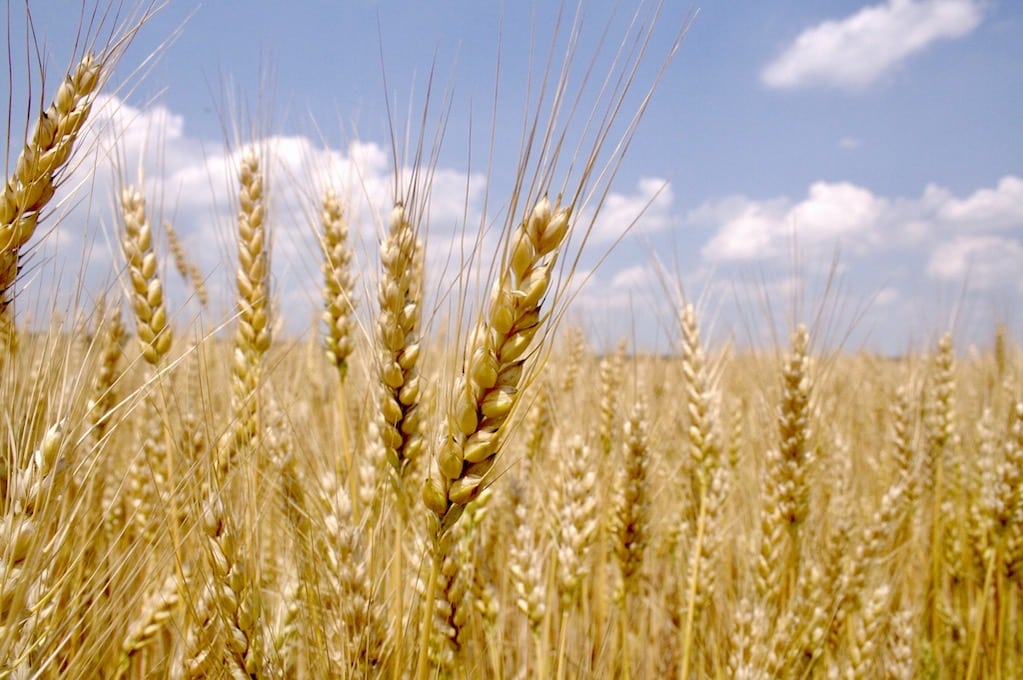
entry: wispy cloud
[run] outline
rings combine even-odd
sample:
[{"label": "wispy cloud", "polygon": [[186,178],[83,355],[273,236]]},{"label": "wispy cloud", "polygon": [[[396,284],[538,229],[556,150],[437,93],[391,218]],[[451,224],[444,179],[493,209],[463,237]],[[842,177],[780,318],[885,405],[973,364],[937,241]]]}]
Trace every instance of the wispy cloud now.
[{"label": "wispy cloud", "polygon": [[977,0],[890,0],[884,4],[869,6],[843,19],[827,21],[804,30],[782,53],[761,71],[761,81],[770,88],[787,89],[820,86],[852,90],[864,88],[913,55],[922,51],[937,41],[961,38],[977,28],[984,17],[984,5]]}]

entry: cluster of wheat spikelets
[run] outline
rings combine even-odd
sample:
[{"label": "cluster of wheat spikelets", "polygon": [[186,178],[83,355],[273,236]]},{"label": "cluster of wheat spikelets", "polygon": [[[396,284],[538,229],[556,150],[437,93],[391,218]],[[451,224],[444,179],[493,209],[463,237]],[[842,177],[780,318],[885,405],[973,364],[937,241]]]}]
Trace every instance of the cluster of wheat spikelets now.
[{"label": "cluster of wheat spikelets", "polygon": [[[232,338],[206,336],[168,320],[152,219],[139,188],[120,187],[126,302],[81,310],[82,324],[42,332],[18,327],[12,315],[18,261],[87,114],[105,59],[86,56],[69,74],[7,182],[0,217],[0,387],[4,419],[0,450],[0,677],[894,677],[1020,677],[1023,659],[1023,354],[1002,331],[989,354],[958,352],[947,335],[926,352],[896,360],[815,352],[812,328],[795,326],[788,346],[761,353],[713,350],[703,343],[697,311],[683,300],[677,305],[678,351],[667,357],[593,348],[575,327],[550,335],[558,293],[555,273],[575,224],[574,198],[563,204],[536,191],[504,231],[489,294],[454,342],[423,331],[423,205],[396,203],[380,242],[376,295],[361,296],[343,201],[329,189],[316,207],[323,246],[323,328],[306,342],[274,342],[265,153],[250,147],[238,154],[236,304]],[[202,275],[166,229],[177,265],[201,291]],[[357,308],[374,320],[358,333]]]}]

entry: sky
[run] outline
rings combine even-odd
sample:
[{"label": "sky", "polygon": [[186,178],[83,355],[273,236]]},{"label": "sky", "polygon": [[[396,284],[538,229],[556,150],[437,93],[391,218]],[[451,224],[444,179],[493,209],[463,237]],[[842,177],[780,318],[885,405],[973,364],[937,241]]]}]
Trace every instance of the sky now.
[{"label": "sky", "polygon": [[[676,344],[679,295],[698,305],[707,337],[756,347],[784,341],[795,322],[807,322],[822,347],[896,354],[930,348],[944,331],[953,330],[961,346],[989,347],[995,324],[1002,321],[1018,341],[1023,335],[1023,4],[1009,0],[776,0],[772,2],[664,3],[597,164],[617,171],[591,180],[576,218],[589,228],[572,277],[566,322],[583,326],[594,348],[607,349],[623,338],[647,351],[670,351]],[[449,279],[481,225],[491,226],[480,242],[485,261],[496,249],[496,227],[525,208],[509,204],[525,122],[538,108],[549,114],[551,97],[539,98],[546,55],[576,45],[566,101],[580,100],[574,114],[566,104],[556,121],[568,148],[551,169],[551,188],[575,188],[580,180],[576,149],[593,150],[589,113],[607,111],[612,99],[597,86],[622,66],[613,59],[634,14],[646,19],[653,3],[586,1],[580,25],[575,3],[384,0],[327,1],[172,0],[144,25],[121,58],[93,112],[81,160],[62,187],[51,227],[32,255],[22,313],[41,318],[70,294],[88,301],[112,285],[120,264],[113,207],[119,177],[142,182],[155,222],[171,219],[208,280],[214,302],[202,321],[210,328],[230,317],[234,175],[240,148],[258,141],[269,159],[275,296],[285,332],[297,334],[314,329],[319,291],[316,210],[318,192],[333,185],[349,200],[364,308],[372,304],[376,243],[395,195],[392,148],[412,149],[420,137],[434,160],[425,233],[436,323],[443,324]],[[50,97],[70,58],[80,18],[61,3],[28,2],[46,68],[45,87],[24,48],[23,0],[12,0],[8,41],[15,130],[27,101]],[[199,311],[167,260],[168,294],[180,322],[187,326]],[[623,154],[615,148],[652,85],[656,85]],[[10,164],[21,144],[7,145]]]}]

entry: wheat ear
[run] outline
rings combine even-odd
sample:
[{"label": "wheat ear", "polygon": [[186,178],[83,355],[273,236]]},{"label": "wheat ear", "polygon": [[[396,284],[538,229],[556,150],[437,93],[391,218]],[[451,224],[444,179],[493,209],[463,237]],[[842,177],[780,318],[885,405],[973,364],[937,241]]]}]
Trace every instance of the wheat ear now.
[{"label": "wheat ear", "polygon": [[886,582],[872,589],[869,597],[864,600],[863,606],[853,628],[848,662],[844,669],[844,677],[848,680],[869,677],[876,677],[875,665],[880,634],[883,629],[890,606],[889,604],[891,587]]},{"label": "wheat ear", "polygon": [[264,184],[259,158],[252,150],[242,156],[240,171],[239,213],[237,218],[238,268],[236,275],[238,313],[232,368],[232,394],[235,419],[232,441],[228,450],[221,453],[220,467],[222,475],[235,453],[252,439],[258,431],[259,402],[258,395],[261,377],[262,359],[271,345],[271,335],[269,301],[269,282],[270,268],[266,230],[263,188]]},{"label": "wheat ear", "polygon": [[42,210],[54,195],[58,174],[70,157],[75,142],[90,111],[93,96],[100,83],[102,62],[87,52],[73,70],[69,72],[58,90],[55,100],[40,116],[33,133],[18,158],[13,176],[7,179],[0,200],[0,343],[13,338],[13,291],[18,272],[19,251],[34,234]]},{"label": "wheat ear", "polygon": [[808,331],[801,324],[792,335],[792,345],[783,370],[783,394],[778,416],[780,447],[768,450],[762,499],[760,547],[757,563],[756,583],[758,596],[767,616],[783,610],[791,593],[799,562],[799,529],[806,517],[809,499],[808,468],[811,462],[811,453],[808,447],[809,425]]},{"label": "wheat ear", "polygon": [[118,365],[123,355],[122,342],[125,334],[120,306],[115,306],[111,311],[107,320],[100,327],[103,333],[103,342],[99,364],[92,385],[91,395],[88,404],[88,417],[91,428],[90,435],[95,442],[101,442],[109,429],[111,414],[118,401],[114,386],[118,376]]},{"label": "wheat ear", "polygon": [[422,386],[416,365],[420,354],[419,325],[421,312],[423,247],[403,205],[397,204],[392,211],[388,235],[381,245],[380,254],[382,271],[378,289],[379,314],[377,325],[379,381],[381,386],[379,430],[388,462],[402,476],[422,452],[421,417],[417,412]]},{"label": "wheat ear", "polygon": [[251,581],[250,568],[237,541],[236,522],[227,513],[222,499],[216,496],[210,498],[202,512],[202,530],[208,557],[207,561],[209,572],[206,586],[209,590],[199,600],[189,633],[193,635],[185,661],[186,677],[205,677],[211,670],[211,666],[230,658],[238,670],[250,677],[262,677],[271,662],[263,645],[262,610],[256,584]]},{"label": "wheat ear", "polygon": [[[9,510],[0,522],[0,624],[0,658],[16,658],[16,654],[8,654],[4,648],[6,628],[18,631],[28,622],[37,603],[36,583],[46,577],[48,570],[33,564],[34,552],[47,544],[49,538],[44,534],[53,528],[41,524],[40,519],[61,488],[58,482],[63,469],[58,460],[64,438],[63,423],[57,423],[46,431],[38,448],[20,468],[13,470],[7,482],[4,504]],[[22,639],[26,641],[33,639],[28,632]]]},{"label": "wheat ear", "polygon": [[353,464],[351,438],[345,381],[348,371],[348,362],[354,348],[353,334],[355,322],[354,278],[350,270],[352,254],[348,241],[348,225],[339,196],[333,190],[327,189],[322,196],[320,213],[321,243],[323,254],[321,269],[324,279],[322,294],[324,308],[320,316],[325,326],[323,338],[326,359],[336,370],[339,384],[338,397],[341,455],[337,460],[345,462],[350,488],[350,497],[357,501],[356,476]]},{"label": "wheat ear", "polygon": [[[557,485],[557,512],[554,519],[557,592],[560,596],[561,613],[555,678],[563,678],[566,665],[567,641],[570,615],[580,603],[584,584],[590,572],[591,553],[598,534],[598,479],[594,452],[580,436],[573,436],[567,443],[565,454],[559,457],[559,473]],[[559,447],[556,439],[553,447]]]},{"label": "wheat ear", "polygon": [[350,265],[352,253],[348,243],[348,227],[339,197],[330,189],[323,194],[320,220],[322,229],[323,261],[321,266],[324,279],[323,291],[324,307],[322,318],[326,327],[324,338],[327,360],[337,369],[342,383],[347,373],[348,359],[353,350],[353,334],[355,304],[354,291],[355,284]]},{"label": "wheat ear", "polygon": [[688,677],[696,628],[701,613],[713,594],[715,575],[715,557],[720,539],[720,526],[729,489],[729,471],[723,463],[719,438],[713,428],[717,407],[716,386],[701,343],[699,325],[694,307],[690,303],[682,307],[680,318],[683,342],[682,349],[682,363],[688,418],[687,436],[689,456],[693,471],[690,493],[695,509],[694,519],[696,531],[690,554],[686,584],[686,616],[682,636],[682,677]]},{"label": "wheat ear", "polygon": [[562,374],[561,391],[564,395],[570,394],[575,390],[582,363],[587,351],[585,335],[582,329],[576,326],[571,326],[566,329],[564,340],[567,350],[566,360]]},{"label": "wheat ear", "polygon": [[950,573],[957,570],[958,556],[953,537],[958,512],[952,499],[959,486],[955,479],[959,466],[958,458],[950,453],[956,438],[955,413],[956,370],[954,349],[951,334],[945,333],[939,341],[937,354],[933,358],[923,409],[924,446],[922,488],[922,502],[926,502],[930,522],[928,539],[931,563],[925,591],[936,595],[927,603],[925,634],[939,638],[946,637],[959,624],[951,619],[953,612],[944,610],[948,605],[945,589],[945,582]]},{"label": "wheat ear", "polygon": [[449,413],[446,437],[424,488],[424,502],[441,522],[441,531],[453,524],[469,502],[480,493],[503,439],[505,423],[520,397],[524,381],[524,362],[535,335],[542,326],[541,305],[549,286],[558,250],[568,231],[569,208],[552,207],[547,198],[542,198],[511,237],[503,271],[495,284],[486,316],[478,322],[468,342],[462,375],[455,386],[454,402]]},{"label": "wheat ear", "polygon": [[[467,342],[462,374],[456,382],[444,439],[423,487],[423,502],[433,515],[432,563],[424,599],[433,603],[444,560],[444,534],[455,524],[467,505],[483,491],[485,479],[492,468],[504,435],[504,427],[521,394],[525,381],[524,364],[531,344],[543,321],[540,309],[549,285],[559,249],[568,232],[570,209],[554,206],[544,196],[509,237],[498,279],[494,283],[487,312],[477,322]],[[416,665],[416,679],[426,678],[427,654],[421,650]],[[423,643],[430,638],[432,617],[424,617],[421,634]]]},{"label": "wheat ear", "polygon": [[650,530],[649,522],[650,482],[649,478],[650,456],[648,429],[645,405],[638,403],[624,426],[624,455],[616,482],[611,525],[614,541],[613,547],[621,578],[620,587],[616,594],[619,607],[620,661],[623,677],[631,677],[632,669],[629,628],[633,619],[630,615],[630,603],[636,595],[640,595],[641,573]]},{"label": "wheat ear", "polygon": [[182,278],[191,285],[201,307],[208,307],[208,293],[202,273],[198,266],[188,259],[185,249],[172,223],[165,220],[163,226],[176,269]]},{"label": "wheat ear", "polygon": [[[1007,617],[993,616],[993,630],[986,631],[985,613],[989,598],[996,602],[1010,596],[1002,592],[1005,588],[1003,577],[1012,573],[1013,565],[1018,563],[1020,543],[1023,524],[1023,403],[1017,401],[1012,408],[1008,435],[1004,443],[1004,456],[998,456],[993,449],[988,453],[990,470],[983,480],[983,503],[971,512],[971,524],[981,524],[987,531],[976,544],[981,557],[986,563],[979,610],[975,615],[975,628],[965,677],[972,678],[981,658],[990,655],[979,650],[986,632],[994,641],[1006,638]],[[983,665],[979,674],[984,675]],[[991,412],[985,409],[985,416]]]},{"label": "wheat ear", "polygon": [[1005,549],[1002,558],[1002,566],[1006,575],[1018,582],[1023,581],[1023,525],[1023,477],[1023,401],[1017,401],[1012,410],[1010,430],[1007,439],[1005,457],[1000,475],[999,500],[996,513],[997,531],[1004,533]]},{"label": "wheat ear", "polygon": [[625,438],[624,457],[616,485],[612,525],[615,539],[614,553],[620,569],[622,581],[622,596],[623,602],[637,585],[648,538],[649,486],[648,474],[650,453],[645,408],[638,404],[625,424]]},{"label": "wheat ear", "polygon": [[618,347],[613,355],[603,357],[599,363],[600,399],[599,407],[600,413],[599,433],[601,449],[605,459],[611,455],[614,444],[619,415],[620,386],[624,375],[624,357],[626,346],[623,342]]},{"label": "wheat ear", "polygon": [[132,662],[165,631],[181,602],[180,586],[177,574],[170,574],[159,587],[147,594],[142,610],[138,618],[133,621],[121,645],[121,650],[116,677],[120,678],[128,676],[132,666]]},{"label": "wheat ear", "polygon": [[568,441],[566,454],[560,457],[560,473],[558,487],[559,511],[556,516],[557,528],[557,582],[564,613],[575,605],[589,568],[587,558],[597,534],[597,475],[592,449],[577,435]]},{"label": "wheat ear", "polygon": [[791,351],[786,360],[783,375],[783,398],[778,418],[780,453],[787,475],[780,498],[782,515],[786,518],[791,533],[795,534],[807,516],[809,500],[808,470],[812,462],[812,451],[810,447],[810,388],[808,347],[809,337],[806,327],[800,324],[793,335]]},{"label": "wheat ear", "polygon": [[121,195],[121,207],[125,230],[122,247],[127,263],[131,286],[131,302],[136,321],[137,334],[143,357],[150,365],[157,365],[169,350],[172,340],[163,294],[163,287],[157,271],[157,259],[152,247],[152,231],[146,216],[145,201],[141,193],[133,188],[125,188]]},{"label": "wheat ear", "polygon": [[511,511],[515,521],[515,527],[508,549],[508,569],[515,594],[515,605],[527,619],[530,630],[536,641],[540,645],[540,635],[546,612],[546,599],[544,574],[545,562],[541,545],[541,536],[530,520],[529,484],[531,480],[530,465],[523,465],[527,471],[521,479],[515,480],[511,485],[509,496]]}]

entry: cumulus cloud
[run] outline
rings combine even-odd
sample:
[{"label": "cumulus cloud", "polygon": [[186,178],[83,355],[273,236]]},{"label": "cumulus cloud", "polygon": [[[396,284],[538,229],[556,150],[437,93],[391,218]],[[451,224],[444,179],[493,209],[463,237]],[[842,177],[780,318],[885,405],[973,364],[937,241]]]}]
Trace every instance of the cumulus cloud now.
[{"label": "cumulus cloud", "polygon": [[610,261],[602,264],[598,270],[586,272],[586,284],[578,286],[571,301],[571,315],[576,315],[586,320],[588,324],[600,329],[597,340],[607,350],[620,338],[636,338],[637,329],[642,329],[642,336],[638,340],[644,350],[653,351],[667,338],[651,334],[654,329],[676,328],[669,320],[673,314],[673,300],[664,293],[663,286],[655,266],[649,262],[616,266]]},{"label": "cumulus cloud", "polygon": [[628,230],[630,234],[650,234],[670,229],[675,222],[674,207],[674,195],[671,187],[665,179],[645,177],[638,181],[634,191],[627,193],[612,193],[607,196],[594,223],[592,236],[595,242],[608,243],[616,241]]},{"label": "cumulus cloud", "polygon": [[980,189],[964,199],[949,197],[939,209],[939,216],[945,221],[968,228],[973,227],[984,229],[997,229],[1020,228],[1023,224],[1023,179],[1011,175],[1001,179],[996,187]]},{"label": "cumulus cloud", "polygon": [[647,265],[633,265],[620,270],[614,273],[609,284],[612,288],[623,289],[636,289],[640,287],[656,287],[659,283],[655,272],[651,266]]},{"label": "cumulus cloud", "polygon": [[[704,247],[702,251],[705,258],[713,261],[724,260],[750,260],[779,255],[781,244],[777,243],[777,237],[784,228],[784,215],[780,215],[768,206],[749,201],[737,212],[728,217],[716,235]],[[734,209],[727,206],[722,208],[726,213],[732,213]]]},{"label": "cumulus cloud", "polygon": [[[98,97],[79,146],[78,163],[71,169],[58,195],[55,211],[33,249],[42,268],[31,283],[37,298],[71,307],[70,297],[82,290],[88,300],[116,289],[117,272],[124,270],[119,245],[120,218],[115,205],[121,184],[141,186],[146,199],[171,310],[179,314],[191,295],[171,267],[160,224],[171,220],[192,261],[205,275],[215,314],[229,313],[233,304],[234,235],[239,159],[246,149],[219,142],[189,137],[184,119],[158,104],[139,109],[115,97]],[[261,152],[267,177],[268,217],[271,228],[273,286],[291,330],[305,329],[317,309],[319,284],[318,202],[328,186],[343,196],[359,263],[375,263],[376,245],[394,197],[388,151],[376,143],[355,141],[344,148],[329,148],[313,142],[311,137],[281,135],[252,140],[252,146]],[[466,200],[475,205],[485,187],[484,178],[456,169],[438,168],[428,209],[430,222],[440,233],[453,232],[464,215]],[[374,267],[368,265],[358,276],[368,286]],[[76,286],[67,286],[67,277],[78,279]]]},{"label": "cumulus cloud", "polygon": [[761,81],[770,88],[789,89],[816,86],[855,89],[866,87],[913,55],[923,51],[937,41],[962,38],[977,28],[983,19],[984,7],[978,0],[890,0],[883,4],[869,6],[843,19],[826,21],[802,31],[785,50],[761,71]]},{"label": "cumulus cloud", "polygon": [[[186,282],[174,273],[160,224],[171,220],[190,257],[206,278],[215,316],[233,310],[237,173],[244,147],[189,136],[185,119],[160,105],[137,108],[115,97],[99,97],[79,147],[79,163],[65,179],[47,237],[37,241],[32,297],[73,308],[71,297],[83,289],[88,300],[116,290],[117,273],[124,270],[119,244],[118,188],[123,184],[140,185],[145,194],[172,314],[195,314]],[[354,141],[342,148],[331,148],[302,135],[277,135],[251,141],[264,159],[272,256],[272,278],[276,299],[291,331],[307,330],[319,304],[318,203],[325,188],[332,188],[344,197],[361,289],[369,292],[375,285],[377,247],[395,198],[389,150],[371,141]],[[486,276],[492,257],[499,257],[504,215],[482,215],[487,188],[486,176],[459,168],[438,166],[433,172],[423,221],[426,226],[428,291],[437,292],[436,304],[444,305],[444,291],[456,290],[473,301],[488,293],[474,286]],[[645,178],[625,192],[607,194],[599,214],[584,206],[579,212],[578,228],[594,225],[590,244],[607,246],[631,226],[634,233],[649,234],[671,228],[675,220],[672,190],[663,179]],[[411,168],[400,169],[402,185],[412,174]],[[462,283],[452,288],[452,280],[460,275]],[[76,286],[67,286],[68,277],[78,280]]]},{"label": "cumulus cloud", "polygon": [[872,229],[884,207],[883,200],[876,197],[868,190],[847,182],[832,183],[818,182],[810,187],[809,196],[792,210],[792,219],[799,231],[813,240],[829,240],[844,237],[873,238]]},{"label": "cumulus cloud", "polygon": [[[794,238],[802,247],[829,246],[839,242],[858,252],[877,240],[878,219],[885,209],[884,201],[863,188],[847,182],[830,183],[818,181],[810,187],[807,197],[795,204],[780,200],[762,202],[734,198],[720,203],[719,215],[723,218],[716,234],[703,248],[702,255],[710,261],[764,259],[778,256],[787,252]],[[702,219],[715,212],[714,207],[703,207],[695,213]]]},{"label": "cumulus cloud", "polygon": [[[855,281],[874,310],[904,308],[907,314],[917,308],[917,298],[905,289],[924,279],[958,286],[965,284],[971,293],[1015,296],[1023,293],[1019,272],[1023,270],[1023,179],[1007,175],[992,185],[960,196],[940,185],[930,184],[917,196],[887,197],[850,183],[815,182],[800,200],[781,198],[758,200],[736,195],[702,205],[686,217],[690,226],[714,227],[700,252],[704,262],[728,276],[729,266],[757,264],[757,294],[737,294],[751,306],[761,296],[785,300],[785,289],[770,283],[793,266],[789,256],[794,250],[802,255],[796,265],[809,274],[829,276],[834,252],[840,254],[845,276]],[[881,289],[871,289],[871,282],[884,284]]]},{"label": "cumulus cloud", "polygon": [[994,236],[958,236],[950,240],[940,243],[932,251],[927,267],[928,274],[940,280],[965,281],[977,289],[987,289],[1019,282],[1019,273],[1023,268],[1023,245],[1017,240]]},{"label": "cumulus cloud", "polygon": [[939,185],[928,185],[919,197],[885,197],[876,195],[868,189],[846,182],[816,182],[810,186],[805,198],[794,202],[785,198],[755,200],[741,196],[733,196],[704,204],[688,214],[689,223],[715,227],[715,232],[702,249],[703,258],[712,262],[771,259],[786,254],[793,242],[810,251],[841,245],[842,251],[858,255],[881,251],[922,246],[962,232],[978,234],[1023,228],[1023,179],[1006,175],[993,187],[979,189],[963,199]]}]

